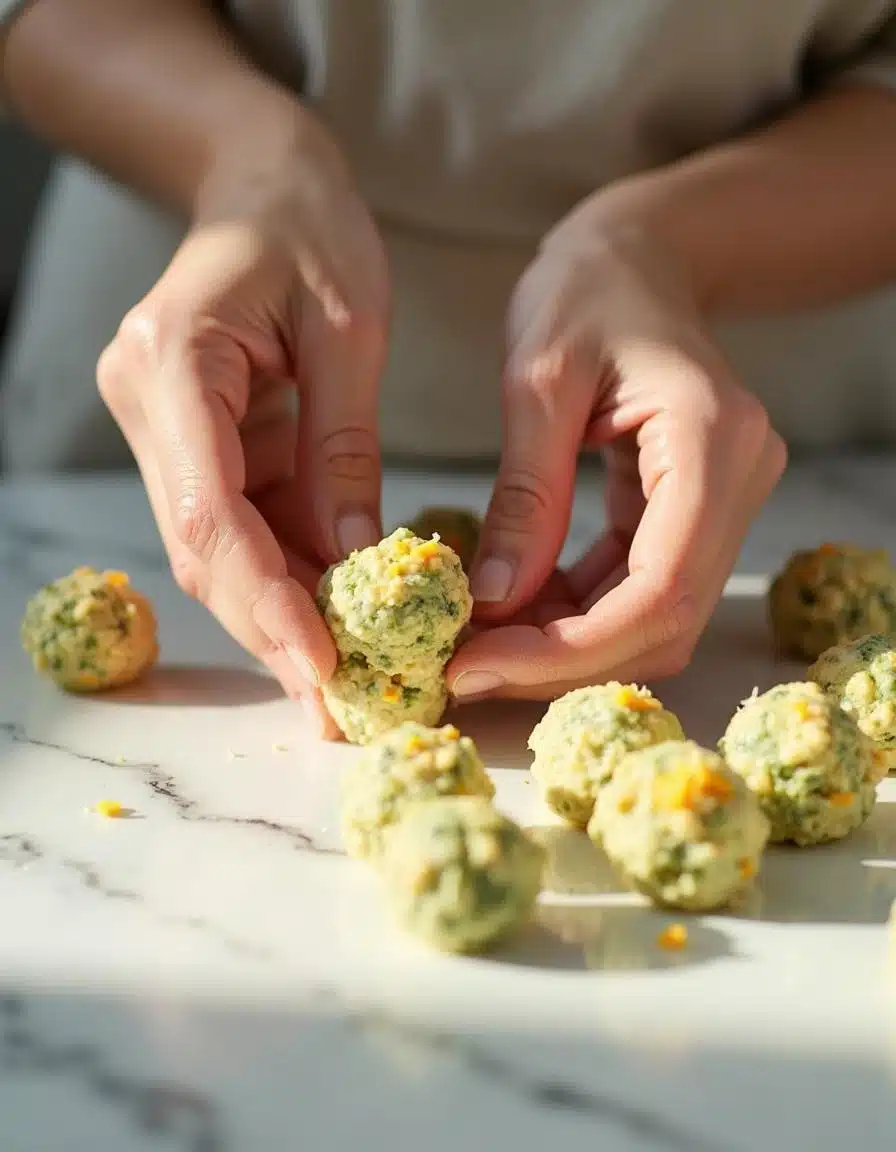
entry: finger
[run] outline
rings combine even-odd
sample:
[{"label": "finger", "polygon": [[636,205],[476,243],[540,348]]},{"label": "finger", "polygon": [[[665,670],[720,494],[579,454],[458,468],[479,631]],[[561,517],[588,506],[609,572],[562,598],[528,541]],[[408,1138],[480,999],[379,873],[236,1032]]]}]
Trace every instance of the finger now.
[{"label": "finger", "polygon": [[276,647],[253,619],[246,617],[224,587],[212,584],[202,566],[177,537],[172,525],[168,501],[161,475],[148,443],[148,437],[137,435],[131,445],[176,581],[185,593],[204,604],[228,633],[246,650],[273,673],[291,698],[301,700],[317,691],[313,683],[282,648]]},{"label": "finger", "polygon": [[376,543],[382,534],[380,516],[381,467],[377,417],[379,380],[385,355],[385,325],[379,315],[344,309],[326,311],[313,299],[302,317],[300,381],[301,407],[296,466],[310,500],[314,537],[324,561],[337,561],[352,551]]},{"label": "finger", "polygon": [[[785,467],[786,454],[781,440],[770,434],[750,477],[742,489],[744,499],[730,511],[729,532],[718,551],[704,568],[703,594],[688,622],[659,624],[659,634],[666,628],[666,637],[658,643],[637,645],[637,650],[624,656],[625,650],[606,644],[594,653],[599,659],[584,665],[552,646],[552,625],[539,628],[502,628],[475,636],[460,650],[447,669],[450,689],[458,697],[498,696],[503,698],[552,699],[573,687],[616,679],[625,681],[659,679],[678,674],[688,663],[698,639],[716,606],[736,560],[749,525],[773,489]],[[631,582],[622,564],[604,580],[611,591]],[[576,616],[560,622],[564,627],[574,627]],[[602,594],[598,588],[589,598],[598,602]]]},{"label": "finger", "polygon": [[556,564],[567,532],[573,499],[577,456],[590,411],[590,388],[584,366],[558,347],[523,363],[518,369],[512,357],[503,389],[503,446],[501,463],[472,574],[471,585],[480,615],[494,619],[509,617],[536,594]]},{"label": "finger", "polygon": [[[211,343],[177,344],[162,351],[154,377],[146,386],[144,410],[149,438],[149,452],[156,463],[173,535],[198,562],[207,583],[207,602],[226,615],[228,629],[244,642],[257,626],[274,649],[283,649],[305,681],[319,683],[330,675],[335,662],[334,644],[307,591],[288,575],[284,554],[263,518],[244,495],[245,463],[236,422],[243,414],[236,409],[232,397],[246,391],[249,365],[242,350],[231,340],[214,342],[219,334],[212,333]],[[241,376],[245,379],[243,390],[233,384]]]},{"label": "finger", "polygon": [[595,543],[568,571],[568,581],[575,598],[586,607],[591,606],[584,602],[593,595],[595,589],[606,587],[606,592],[619,581],[619,573],[627,574],[628,555],[632,539],[631,535],[616,528],[610,528]]}]

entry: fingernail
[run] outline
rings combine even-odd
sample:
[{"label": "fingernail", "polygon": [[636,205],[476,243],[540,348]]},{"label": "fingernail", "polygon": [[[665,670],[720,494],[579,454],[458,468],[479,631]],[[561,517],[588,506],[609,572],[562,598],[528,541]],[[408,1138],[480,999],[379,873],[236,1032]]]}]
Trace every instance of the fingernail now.
[{"label": "fingernail", "polygon": [[479,695],[497,689],[505,683],[504,678],[497,673],[486,671],[470,671],[461,674],[453,684],[452,693],[456,697]]},{"label": "fingernail", "polygon": [[351,513],[340,518],[336,524],[336,536],[339,547],[343,555],[347,556],[352,552],[377,543],[378,539],[378,533],[375,523],[369,515],[362,513]]},{"label": "fingernail", "polygon": [[507,560],[496,557],[489,557],[478,566],[471,581],[471,590],[475,600],[486,603],[500,602],[507,598],[511,590],[515,573],[513,565]]},{"label": "fingernail", "polygon": [[315,687],[319,687],[320,683],[320,677],[315,667],[298,648],[290,646],[285,646],[285,652],[287,656],[307,683]]}]

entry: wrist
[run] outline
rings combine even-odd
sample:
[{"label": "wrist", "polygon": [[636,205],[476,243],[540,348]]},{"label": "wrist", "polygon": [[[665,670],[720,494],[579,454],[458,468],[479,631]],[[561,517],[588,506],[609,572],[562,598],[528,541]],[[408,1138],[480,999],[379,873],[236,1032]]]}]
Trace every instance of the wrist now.
[{"label": "wrist", "polygon": [[[716,313],[721,307],[719,259],[724,261],[724,251],[704,243],[685,198],[680,195],[673,175],[666,181],[666,173],[660,172],[619,182],[589,198],[576,213],[584,226],[611,245],[631,254],[633,258],[648,260],[653,267],[662,267],[667,282],[677,284],[677,293],[688,300],[704,317]],[[713,236],[716,230],[711,226],[707,232]]]},{"label": "wrist", "polygon": [[243,90],[231,90],[228,109],[221,107],[210,122],[205,144],[205,160],[192,199],[191,208],[194,219],[211,220],[251,211],[280,196],[283,186],[292,182],[304,169],[348,180],[348,168],[332,136],[314,114],[291,93],[259,76]]}]

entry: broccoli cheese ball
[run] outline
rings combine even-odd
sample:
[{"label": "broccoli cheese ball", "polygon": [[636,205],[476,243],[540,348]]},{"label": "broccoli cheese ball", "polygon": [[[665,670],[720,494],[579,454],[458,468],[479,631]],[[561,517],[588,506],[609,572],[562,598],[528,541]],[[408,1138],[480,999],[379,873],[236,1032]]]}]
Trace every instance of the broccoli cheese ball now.
[{"label": "broccoli cheese ball", "polygon": [[815,682],[783,684],[745,701],[730,722],[719,747],[728,764],[743,777],[756,796],[771,825],[771,841],[791,841],[803,846],[841,838],[865,822],[875,802],[875,785],[885,771],[870,740],[860,730],[853,719],[837,706]]},{"label": "broccoli cheese ball", "polygon": [[477,514],[470,510],[439,506],[424,508],[409,525],[410,530],[417,536],[423,539],[428,539],[437,535],[441,541],[457,554],[465,570],[468,570],[477,550],[482,524],[481,520]]},{"label": "broccoli cheese ball", "polygon": [[383,839],[382,874],[388,895],[398,920],[408,931],[447,952],[474,952],[486,949],[526,921],[531,914],[541,886],[543,851],[519,826],[501,814],[483,797],[459,797],[417,802],[406,807],[397,823],[390,828]]},{"label": "broccoli cheese ball", "polygon": [[483,766],[474,743],[469,737],[461,737],[456,727],[429,728],[414,722],[407,722],[376,739],[343,780],[342,831],[347,851],[354,857],[376,859],[381,853],[383,831],[395,822],[410,802],[450,796],[480,796],[491,800],[496,789]]},{"label": "broccoli cheese ball", "polygon": [[535,755],[531,770],[549,807],[571,824],[585,829],[591,816],[598,789],[609,780],[622,757],[628,753],[667,740],[682,739],[684,735],[678,718],[670,712],[647,689],[615,682],[573,690],[552,703],[531,734],[527,745]]},{"label": "broccoli cheese ball", "polygon": [[332,678],[322,686],[323,701],[333,719],[349,742],[363,745],[409,720],[425,725],[435,725],[440,721],[448,702],[447,686],[439,666],[426,678],[417,683],[404,676],[391,676],[367,667],[362,657],[354,656],[340,661]]},{"label": "broccoli cheese ball", "polygon": [[656,903],[696,911],[718,908],[727,904],[754,879],[769,835],[769,825],[748,785],[718,755],[689,741],[670,741],[629,754],[618,764],[609,783],[599,790],[588,833],[599,844],[622,877]]},{"label": "broccoli cheese ball", "polygon": [[370,668],[390,675],[415,676],[429,675],[433,667],[444,665],[452,654],[457,636],[470,618],[472,603],[468,582],[457,556],[438,540],[423,541],[402,527],[377,545],[352,553],[347,559],[331,568],[323,577],[318,594],[319,603],[341,655],[362,655]]},{"label": "broccoli cheese ball", "polygon": [[797,552],[772,583],[769,592],[769,614],[776,645],[782,653],[814,661],[828,647],[849,642],[869,633],[884,633],[896,630],[896,572],[885,551],[861,549],[853,546],[825,544],[813,551]]},{"label": "broccoli cheese ball", "polygon": [[125,573],[80,567],[67,576],[45,586],[28,602],[21,628],[22,647],[31,655],[35,669],[68,691],[89,692],[113,688],[135,680],[157,659],[156,621],[149,601],[131,587]]},{"label": "broccoli cheese ball", "polygon": [[827,649],[808,671],[809,679],[816,681],[842,709],[854,718],[860,728],[876,745],[880,761],[891,772],[896,770],[896,636],[870,635],[853,642]]}]

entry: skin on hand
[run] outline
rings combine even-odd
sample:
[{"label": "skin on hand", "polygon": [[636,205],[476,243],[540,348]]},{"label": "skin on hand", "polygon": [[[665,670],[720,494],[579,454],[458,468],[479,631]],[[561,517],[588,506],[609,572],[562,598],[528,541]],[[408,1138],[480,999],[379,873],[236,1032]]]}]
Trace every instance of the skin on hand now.
[{"label": "skin on hand", "polygon": [[377,233],[336,151],[322,131],[310,146],[305,124],[301,151],[265,171],[229,166],[204,182],[192,227],[160,281],[125,319],[98,366],[99,390],[134,451],[178,584],[210,609],[229,632],[276,675],[290,695],[302,700],[322,734],[335,735],[320,698],[319,685],[332,674],[336,657],[332,639],[314,604],[314,589],[325,565],[379,538],[380,461],[376,425],[377,389],[386,341],[389,302],[386,261]]},{"label": "skin on hand", "polygon": [[[786,453],[759,402],[739,385],[708,336],[682,276],[638,233],[603,236],[574,222],[553,232],[521,281],[511,305],[508,324],[509,352],[504,387],[505,447],[472,580],[479,622],[500,625],[479,632],[458,652],[448,669],[449,684],[456,696],[500,695],[550,699],[578,685],[611,679],[646,680],[671,674],[685,667],[731,571],[747,529],[784,470]],[[608,463],[606,532],[563,579],[552,573],[568,527],[578,453],[584,447],[601,447]]]}]

